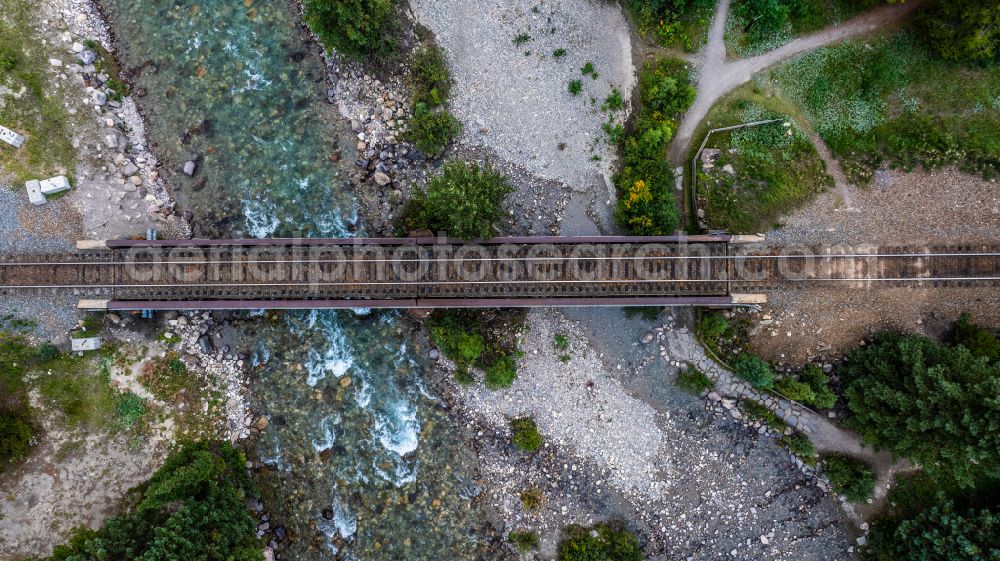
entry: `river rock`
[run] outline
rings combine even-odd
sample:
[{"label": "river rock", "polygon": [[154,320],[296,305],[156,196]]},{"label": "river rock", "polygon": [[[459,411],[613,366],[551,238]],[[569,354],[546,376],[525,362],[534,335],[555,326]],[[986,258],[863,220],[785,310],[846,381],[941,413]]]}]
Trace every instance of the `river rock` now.
[{"label": "river rock", "polygon": [[107,95],[103,91],[99,90],[94,90],[91,95],[93,103],[98,106],[103,106],[107,104]]},{"label": "river rock", "polygon": [[183,172],[187,175],[193,177],[197,169],[197,164],[193,161],[189,160],[183,164]]},{"label": "river rock", "polygon": [[383,172],[379,171],[374,174],[374,179],[376,183],[380,186],[385,186],[391,183],[393,179]]},{"label": "river rock", "polygon": [[122,174],[126,177],[130,177],[138,173],[139,169],[134,163],[128,162],[122,169]]},{"label": "river rock", "polygon": [[81,63],[85,66],[92,64],[96,61],[97,56],[91,49],[86,49],[77,54],[77,56]]}]

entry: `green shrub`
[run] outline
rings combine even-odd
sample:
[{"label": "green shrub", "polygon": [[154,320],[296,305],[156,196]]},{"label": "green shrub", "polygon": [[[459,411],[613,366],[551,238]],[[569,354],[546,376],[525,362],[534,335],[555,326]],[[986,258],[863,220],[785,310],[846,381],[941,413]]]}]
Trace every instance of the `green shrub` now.
[{"label": "green shrub", "polygon": [[544,493],[539,488],[528,488],[520,494],[520,499],[525,509],[529,511],[535,511],[541,508],[544,503],[545,499]]},{"label": "green shrub", "polygon": [[717,313],[709,313],[702,317],[698,324],[698,331],[701,337],[712,339],[723,336],[729,330],[729,324],[726,318]]},{"label": "green shrub", "polygon": [[431,109],[444,105],[448,100],[452,86],[451,79],[443,49],[435,45],[431,45],[417,48],[413,53],[410,83],[414,104],[422,104]]},{"label": "green shrub", "polygon": [[771,428],[777,431],[783,431],[787,426],[785,422],[774,412],[765,406],[751,399],[745,399],[740,402],[743,413],[750,418],[758,420],[764,423]]},{"label": "green shrub", "polygon": [[975,357],[963,346],[947,347],[920,336],[905,336],[889,332],[878,335],[872,343],[852,351],[838,372],[845,384],[845,399],[853,415],[848,419],[849,425],[860,433],[866,443],[891,450],[894,454],[914,460],[930,475],[943,481],[951,480],[961,485],[972,485],[976,473],[1000,474],[1000,432],[994,429],[1000,425],[1000,410],[995,403],[996,389],[1000,384],[1000,366]]},{"label": "green shrub", "polygon": [[829,386],[829,380],[827,376],[820,367],[814,364],[810,364],[805,367],[800,375],[800,381],[808,385],[813,393],[813,399],[808,403],[820,409],[828,409],[833,408],[837,400],[837,396],[833,392]]},{"label": "green shrub", "polygon": [[445,355],[457,364],[466,366],[475,364],[483,351],[484,345],[482,337],[479,333],[463,331],[461,327],[453,324],[446,324],[433,327],[431,331],[432,340]]},{"label": "green shrub", "polygon": [[786,447],[787,449],[805,462],[811,464],[815,461],[816,451],[814,446],[808,436],[800,432],[795,432],[790,435],[783,436],[779,439],[779,443]]},{"label": "green shrub", "polygon": [[862,460],[841,454],[832,454],[823,458],[824,464],[824,470],[835,492],[845,496],[852,502],[862,503],[867,501],[873,493],[876,481],[875,472],[871,466]]},{"label": "green shrub", "polygon": [[623,142],[623,166],[613,179],[620,193],[614,216],[618,223],[635,235],[668,235],[675,231],[680,221],[675,199],[673,170],[667,162],[665,152],[676,126],[674,120],[693,102],[694,90],[691,84],[690,72],[685,63],[676,59],[662,58],[644,65],[640,78],[640,111],[635,120],[635,125]]},{"label": "green shrub", "polygon": [[520,46],[532,40],[532,38],[529,34],[521,32],[513,38],[513,42],[516,46]]},{"label": "green shrub", "polygon": [[395,49],[396,42],[395,35],[398,28],[395,2],[391,0],[303,0],[305,22],[327,47],[350,57],[358,59],[371,55],[388,55]]},{"label": "green shrub", "polygon": [[567,52],[565,48],[559,48],[553,51],[553,57],[557,59],[559,59],[563,57],[567,54]]},{"label": "green shrub", "polygon": [[578,79],[573,79],[568,84],[568,90],[571,95],[575,96],[579,95],[582,91],[582,82]]},{"label": "green shrub", "polygon": [[0,47],[0,72],[10,72],[14,70],[18,67],[20,60],[20,55],[16,50]]},{"label": "green shrub", "polygon": [[404,136],[406,140],[413,143],[418,150],[430,156],[437,156],[462,129],[461,123],[448,111],[444,109],[432,109],[422,102],[415,105],[413,116],[409,122]]},{"label": "green shrub", "polygon": [[455,369],[453,374],[455,381],[462,386],[469,386],[475,383],[475,378],[474,376],[467,366],[460,366]]},{"label": "green shrub", "polygon": [[807,384],[796,380],[789,376],[777,380],[774,384],[774,390],[786,398],[801,403],[810,404],[814,401],[816,396],[811,387]]},{"label": "green shrub", "polygon": [[588,61],[581,69],[581,73],[585,76],[590,75],[593,79],[597,79],[598,75],[592,62]]},{"label": "green shrub", "polygon": [[119,395],[117,408],[118,412],[118,424],[125,430],[130,430],[138,424],[147,411],[145,404],[145,400],[134,394],[130,392]]},{"label": "green shrub", "polygon": [[613,86],[612,89],[602,104],[602,110],[607,111],[618,111],[622,109],[624,105],[624,99],[620,91]]},{"label": "green shrub", "polygon": [[540,449],[543,443],[543,438],[538,429],[536,424],[532,418],[527,417],[513,419],[511,422],[512,438],[512,443],[520,450],[524,452],[534,452]]},{"label": "green shrub", "polygon": [[9,464],[20,460],[27,456],[33,434],[33,428],[27,418],[4,413],[0,413],[0,473],[1,475]]},{"label": "green shrub", "polygon": [[678,372],[676,380],[676,384],[682,389],[696,395],[700,395],[710,390],[715,387],[715,382],[700,370],[689,364],[687,368]]},{"label": "green shrub", "polygon": [[52,361],[58,359],[61,354],[57,347],[49,343],[43,343],[36,348],[36,357],[38,361],[43,363]]},{"label": "green shrub", "polygon": [[992,362],[996,362],[1000,357],[1000,339],[991,331],[971,323],[969,314],[962,314],[954,326],[948,338],[950,345],[962,346],[969,350],[975,357],[983,357]]},{"label": "green shrub", "polygon": [[714,0],[626,0],[623,4],[628,8],[634,19],[639,33],[643,37],[653,35],[664,47],[680,47],[689,52],[694,51],[704,42],[715,5]]},{"label": "green shrub", "polygon": [[459,161],[445,163],[441,174],[434,177],[427,183],[426,190],[417,190],[404,213],[404,224],[411,229],[428,228],[437,232],[446,232],[450,235],[461,239],[488,238],[492,236],[493,225],[505,216],[504,199],[513,189],[501,173],[491,167]]},{"label": "green shrub", "polygon": [[561,334],[555,334],[553,343],[555,348],[558,350],[565,350],[569,348],[569,340],[565,335]]},{"label": "green shrub", "polygon": [[138,488],[139,497],[138,508],[123,515],[109,519],[96,531],[83,527],[76,529],[67,544],[56,547],[47,561],[97,561],[107,559],[197,559],[205,561],[249,561],[263,559],[263,545],[256,535],[256,523],[247,509],[246,499],[258,493],[246,469],[246,457],[228,443],[196,443],[186,445],[168,457],[164,464],[145,485]]},{"label": "green shrub", "polygon": [[510,387],[517,377],[516,363],[513,357],[509,356],[504,356],[499,359],[493,364],[485,368],[484,383],[488,389],[495,390]]},{"label": "green shrub", "polygon": [[634,534],[625,529],[623,525],[614,523],[609,524],[599,523],[590,528],[573,525],[564,529],[564,537],[558,547],[558,561],[642,561],[642,552],[637,539]]},{"label": "green shrub", "polygon": [[768,389],[772,387],[774,380],[774,373],[766,361],[754,355],[744,353],[737,356],[733,363],[734,370],[737,375],[749,383],[755,388],[762,389]]},{"label": "green shrub", "polygon": [[522,554],[537,548],[539,544],[539,537],[535,532],[527,531],[511,531],[508,535],[508,539]]}]

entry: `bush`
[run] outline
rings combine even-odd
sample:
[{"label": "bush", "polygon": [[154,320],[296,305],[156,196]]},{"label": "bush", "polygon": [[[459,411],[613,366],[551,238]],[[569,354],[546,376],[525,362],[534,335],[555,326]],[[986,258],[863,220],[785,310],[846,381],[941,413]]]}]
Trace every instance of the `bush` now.
[{"label": "bush", "polygon": [[824,458],[825,472],[835,492],[845,496],[852,502],[862,503],[867,501],[872,495],[875,485],[875,471],[870,465],[863,461],[843,454],[832,454]]},{"label": "bush", "polygon": [[814,446],[810,439],[804,434],[799,432],[795,432],[790,435],[786,435],[779,439],[779,443],[786,447],[788,450],[800,458],[806,463],[811,464],[815,461],[816,451]]},{"label": "bush", "polygon": [[690,72],[683,61],[664,58],[645,64],[640,77],[640,109],[635,125],[623,142],[623,166],[613,179],[620,193],[615,215],[616,221],[635,235],[669,235],[675,231],[680,221],[675,199],[673,170],[666,161],[665,150],[674,133],[676,117],[688,107],[693,100],[694,89],[691,85]]},{"label": "bush", "polygon": [[228,443],[194,443],[185,446],[171,455],[149,481],[138,489],[139,497],[138,508],[124,515],[108,519],[103,527],[95,531],[83,527],[75,530],[68,544],[56,547],[48,561],[97,561],[107,559],[197,559],[205,561],[249,561],[262,559],[264,546],[256,536],[256,523],[250,515],[245,502],[248,497],[256,495],[256,489],[246,470],[245,457]]},{"label": "bush", "polygon": [[575,525],[567,527],[564,531],[565,536],[558,546],[558,561],[642,561],[642,553],[636,536],[619,524],[597,524],[590,528]]},{"label": "bush", "polygon": [[688,365],[687,368],[678,372],[676,380],[676,384],[682,389],[696,395],[699,395],[714,388],[715,382],[705,374],[694,366]]},{"label": "bush", "polygon": [[708,338],[712,339],[720,337],[725,334],[729,328],[729,324],[725,317],[717,313],[709,313],[702,317],[698,324],[698,332],[704,338]]},{"label": "bush", "polygon": [[448,111],[444,109],[430,109],[425,103],[419,103],[415,106],[413,116],[410,120],[405,135],[405,139],[414,144],[419,151],[431,156],[438,155],[447,145],[462,129],[461,123]]},{"label": "bush", "polygon": [[991,331],[971,323],[969,314],[962,314],[953,327],[952,331],[948,338],[948,342],[953,345],[966,347],[975,357],[983,357],[992,362],[996,362],[1000,357],[1000,339]]},{"label": "bush", "polygon": [[805,367],[800,375],[800,381],[808,385],[813,393],[813,398],[810,404],[820,409],[830,409],[836,404],[837,398],[829,386],[829,380],[827,376],[820,367],[814,364],[810,364]]},{"label": "bush", "polygon": [[49,362],[59,358],[60,352],[57,347],[49,343],[43,343],[36,348],[36,357],[39,362]]},{"label": "bush", "polygon": [[635,19],[639,34],[644,37],[653,33],[663,46],[678,46],[692,52],[703,41],[715,4],[714,0],[626,0],[625,4]]},{"label": "bush", "polygon": [[774,385],[774,390],[786,398],[801,403],[810,404],[814,401],[816,396],[812,389],[808,384],[798,381],[791,377],[785,377],[777,380]]},{"label": "bush", "polygon": [[0,414],[0,475],[10,463],[21,460],[27,455],[33,435],[32,427],[27,418],[6,414]]},{"label": "bush", "polygon": [[517,547],[517,548],[522,554],[538,547],[539,543],[539,537],[535,532],[527,531],[511,531],[508,535],[508,540]]},{"label": "bush", "polygon": [[545,497],[542,491],[537,488],[528,488],[520,494],[520,497],[522,504],[526,510],[531,511],[539,510],[544,503]]},{"label": "bush", "polygon": [[413,54],[411,78],[411,87],[415,104],[423,103],[429,108],[436,108],[446,103],[451,91],[451,79],[443,49],[435,45],[430,45],[416,49]]},{"label": "bush", "polygon": [[328,48],[335,49],[342,54],[358,59],[371,55],[388,55],[395,49],[395,33],[398,26],[396,18],[396,8],[394,0],[304,0],[304,21]]},{"label": "bush", "polygon": [[757,389],[768,389],[773,386],[774,378],[774,374],[768,363],[757,356],[743,353],[738,356],[733,362],[733,366],[736,374]]},{"label": "bush", "polygon": [[474,376],[467,366],[458,366],[453,374],[455,381],[462,386],[470,386],[475,383],[476,380]]},{"label": "bush", "polygon": [[429,180],[425,191],[419,189],[411,199],[404,221],[417,228],[424,227],[439,232],[445,232],[460,239],[491,238],[493,225],[504,216],[504,198],[514,190],[501,173],[488,166],[482,167],[478,164],[457,161],[446,163],[443,167],[443,173]]},{"label": "bush", "polygon": [[569,82],[568,86],[568,90],[571,95],[575,96],[579,95],[582,91],[582,82],[578,79],[574,79]]},{"label": "bush", "polygon": [[541,448],[543,441],[543,437],[539,432],[536,424],[532,418],[527,417],[513,419],[511,422],[512,438],[512,443],[520,450],[524,452],[534,452]]},{"label": "bush", "polygon": [[905,336],[888,331],[877,336],[871,344],[853,350],[839,371],[846,388],[844,394],[853,416],[848,419],[850,426],[859,432],[866,443],[890,449],[894,454],[914,460],[931,476],[963,485],[972,485],[976,473],[1000,475],[1000,432],[994,429],[1000,425],[1000,409],[996,405],[996,388],[1000,386],[1000,366],[975,357],[963,346],[947,347],[920,336]]},{"label": "bush", "polygon": [[509,356],[504,356],[499,359],[493,364],[485,368],[484,383],[488,389],[494,390],[506,388],[511,386],[517,377],[516,363],[513,357]]}]

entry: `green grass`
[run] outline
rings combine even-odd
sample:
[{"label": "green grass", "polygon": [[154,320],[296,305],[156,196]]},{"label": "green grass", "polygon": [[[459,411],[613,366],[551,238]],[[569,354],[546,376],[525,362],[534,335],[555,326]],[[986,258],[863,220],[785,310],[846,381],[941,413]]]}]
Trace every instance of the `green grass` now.
[{"label": "green grass", "polygon": [[[804,205],[833,184],[815,148],[795,117],[795,108],[779,99],[763,95],[747,84],[718,102],[694,136],[691,158],[709,128],[719,128],[758,120],[783,119],[791,125],[786,127],[779,123],[713,134],[706,147],[722,150],[709,172],[699,171],[698,184],[699,208],[705,211],[705,220],[710,228],[724,230],[734,233],[754,233],[767,231],[784,215]],[[733,174],[722,170],[727,164],[732,166]]]},{"label": "green grass", "polygon": [[779,432],[783,432],[787,426],[785,422],[775,413],[765,406],[751,399],[746,399],[740,402],[743,413],[748,417],[762,422],[772,429]]},{"label": "green grass", "polygon": [[932,168],[956,163],[961,169],[994,179],[1000,172],[1000,67],[966,67],[938,59],[907,30],[873,41],[856,41],[822,49],[802,56],[774,70],[761,83],[767,94],[778,95],[797,105],[841,161],[850,180],[861,183],[867,182],[879,166],[887,164],[910,170],[920,166]]},{"label": "green grass", "polygon": [[555,348],[558,350],[567,350],[569,347],[569,341],[567,337],[563,334],[555,334],[553,343]]},{"label": "green grass", "polygon": [[539,544],[539,538],[537,533],[529,531],[511,531],[508,535],[508,540],[523,554],[537,548]]},{"label": "green grass", "polygon": [[533,453],[540,449],[543,443],[543,438],[538,429],[536,424],[532,418],[528,417],[523,417],[511,420],[512,442],[520,451],[524,452]]},{"label": "green grass", "polygon": [[0,142],[0,167],[3,173],[10,173],[18,186],[29,179],[72,173],[74,166],[74,151],[67,128],[68,115],[64,107],[64,98],[52,89],[48,77],[48,54],[31,34],[33,17],[31,3],[20,0],[0,0],[0,58],[4,61],[0,68],[0,84],[16,92],[25,91],[19,99],[10,94],[0,96],[0,123],[24,135],[27,142],[18,149]]}]

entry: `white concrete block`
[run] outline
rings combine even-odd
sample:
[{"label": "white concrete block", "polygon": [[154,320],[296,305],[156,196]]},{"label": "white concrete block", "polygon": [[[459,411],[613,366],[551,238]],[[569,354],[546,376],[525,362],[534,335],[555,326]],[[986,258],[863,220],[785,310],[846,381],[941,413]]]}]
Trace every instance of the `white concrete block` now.
[{"label": "white concrete block", "polygon": [[21,135],[3,126],[0,126],[0,140],[1,140],[17,148],[24,144],[25,138]]},{"label": "white concrete block", "polygon": [[100,349],[102,346],[102,337],[95,337],[93,338],[84,338],[80,339],[76,338],[71,338],[71,345],[72,351],[92,351]]},{"label": "white concrete block", "polygon": [[40,206],[46,204],[47,200],[41,189],[40,182],[37,180],[31,180],[26,183],[26,188],[29,200],[33,205]]},{"label": "white concrete block", "polygon": [[71,187],[68,180],[65,176],[57,176],[52,178],[40,181],[41,192],[45,195],[50,195],[69,190]]}]

